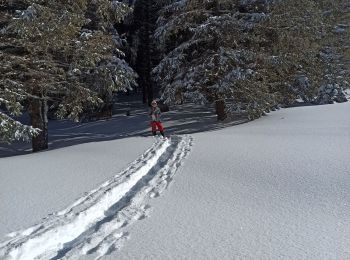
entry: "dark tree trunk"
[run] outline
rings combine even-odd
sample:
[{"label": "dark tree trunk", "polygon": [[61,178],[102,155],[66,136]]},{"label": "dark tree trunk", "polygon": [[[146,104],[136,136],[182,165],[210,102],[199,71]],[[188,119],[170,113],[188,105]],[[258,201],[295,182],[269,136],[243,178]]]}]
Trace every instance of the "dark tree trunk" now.
[{"label": "dark tree trunk", "polygon": [[218,121],[222,121],[226,119],[227,117],[225,106],[225,104],[224,100],[216,100],[215,103],[215,107]]},{"label": "dark tree trunk", "polygon": [[143,102],[149,104],[151,103],[157,93],[155,93],[155,85],[152,81],[151,72],[155,64],[157,64],[159,54],[155,50],[155,43],[153,40],[152,36],[154,33],[156,26],[157,14],[158,8],[154,0],[139,0],[135,2],[134,13],[134,29],[137,33],[139,45],[137,47],[137,54],[135,68],[139,76],[138,83],[142,87],[143,97]]},{"label": "dark tree trunk", "polygon": [[152,85],[150,81],[150,75],[152,66],[151,61],[150,51],[151,45],[150,40],[151,42],[150,35],[153,33],[150,31],[149,18],[149,4],[148,0],[145,1],[147,2],[143,2],[143,14],[140,18],[142,24],[139,30],[139,35],[140,43],[137,56],[137,64],[138,66],[137,71],[140,77],[140,82],[142,86],[143,92],[143,103],[150,103],[153,96]]},{"label": "dark tree trunk", "polygon": [[47,111],[48,113],[47,101],[43,99],[31,99],[29,105],[29,113],[31,121],[31,125],[35,128],[39,128],[41,130],[39,134],[36,136],[32,138],[32,146],[33,152],[35,152],[43,150],[48,149],[48,126]]},{"label": "dark tree trunk", "polygon": [[150,67],[149,74],[147,76],[147,81],[149,82],[148,85],[148,92],[147,90],[148,94],[147,92],[148,96],[148,105],[150,106],[152,101],[154,98],[154,91],[152,81],[150,74],[151,73],[151,69]]},{"label": "dark tree trunk", "polygon": [[147,86],[147,82],[140,80],[142,87],[143,99],[143,103],[146,104],[147,102],[147,96],[148,98],[147,93],[148,88]]}]

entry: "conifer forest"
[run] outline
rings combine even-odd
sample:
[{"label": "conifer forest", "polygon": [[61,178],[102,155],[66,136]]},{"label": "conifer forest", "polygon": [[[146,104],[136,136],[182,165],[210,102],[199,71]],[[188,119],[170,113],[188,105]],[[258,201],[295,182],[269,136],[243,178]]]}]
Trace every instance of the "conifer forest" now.
[{"label": "conifer forest", "polygon": [[[70,119],[78,122],[92,114],[109,114],[115,102],[115,97],[124,92],[130,94],[141,93],[142,102],[148,106],[153,99],[159,99],[164,106],[180,105],[190,103],[212,107],[220,121],[240,116],[253,120],[281,107],[293,105],[297,100],[312,104],[327,104],[347,101],[344,91],[350,87],[350,37],[349,33],[350,3],[346,0],[134,0],[0,0],[0,142],[10,143],[16,140],[32,141],[33,152],[48,149],[48,125],[50,120]],[[25,124],[20,118],[25,113],[31,120]]]}]

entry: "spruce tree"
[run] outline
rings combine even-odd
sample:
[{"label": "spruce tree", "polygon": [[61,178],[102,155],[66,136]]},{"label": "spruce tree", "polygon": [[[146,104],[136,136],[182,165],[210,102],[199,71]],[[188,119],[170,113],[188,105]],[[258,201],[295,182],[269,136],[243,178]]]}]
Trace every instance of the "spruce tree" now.
[{"label": "spruce tree", "polygon": [[163,58],[159,64],[153,71],[153,75],[162,87],[163,93],[162,98],[168,103],[180,103],[187,99],[193,102],[215,104],[218,120],[226,119],[226,113],[247,115],[251,119],[258,117],[281,104],[287,104],[293,102],[298,96],[301,90],[295,88],[295,81],[302,77],[310,83],[302,95],[308,97],[314,95],[320,73],[318,54],[320,47],[318,43],[321,28],[320,9],[313,1],[270,1],[184,0],[172,1],[162,9],[155,35],[160,44],[158,51],[163,54]]},{"label": "spruce tree", "polygon": [[[131,87],[135,82],[136,75],[123,59],[124,54],[120,50],[120,39],[112,25],[124,17],[131,10],[128,6],[117,1],[100,0],[96,1],[24,1],[6,1],[1,10],[6,16],[6,20],[1,23],[0,40],[1,59],[0,68],[0,86],[1,102],[4,106],[0,113],[2,121],[0,126],[1,132],[5,131],[7,135],[1,135],[1,139],[5,141],[32,136],[33,151],[46,150],[48,143],[47,120],[48,102],[58,103],[57,115],[62,118],[78,119],[85,107],[98,105],[102,102],[100,93],[124,90]],[[22,104],[31,117],[31,126],[24,126],[10,116],[21,114]]]},{"label": "spruce tree", "polygon": [[347,100],[344,91],[346,88],[350,88],[350,72],[349,68],[350,62],[350,23],[349,25],[350,17],[350,6],[348,1],[342,0],[331,1],[329,0],[322,0],[317,2],[322,9],[323,13],[324,29],[322,37],[322,49],[320,56],[324,64],[324,70],[323,81],[318,93],[318,96],[316,102],[320,104],[338,102],[346,102]]}]

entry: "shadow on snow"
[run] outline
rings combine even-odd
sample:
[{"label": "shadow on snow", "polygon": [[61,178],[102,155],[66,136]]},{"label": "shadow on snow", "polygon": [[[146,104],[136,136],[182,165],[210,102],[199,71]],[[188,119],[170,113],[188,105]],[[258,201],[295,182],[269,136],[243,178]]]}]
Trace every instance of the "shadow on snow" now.
[{"label": "shadow on snow", "polygon": [[[67,120],[57,120],[49,121],[49,150],[85,143],[113,140],[130,137],[144,137],[151,136],[150,127],[150,123],[148,115],[148,108],[139,101],[125,101],[116,104],[113,113],[113,118],[85,123],[77,123]],[[214,110],[210,108],[192,104],[185,104],[180,106],[171,107],[171,111],[162,114],[162,119],[165,129],[166,135],[179,134],[189,134],[215,130],[243,123],[248,120],[241,118],[227,122],[217,122]],[[0,157],[6,157],[31,153],[31,144],[19,141],[9,145],[0,144]],[[126,110],[130,110],[130,116],[126,116]]]}]

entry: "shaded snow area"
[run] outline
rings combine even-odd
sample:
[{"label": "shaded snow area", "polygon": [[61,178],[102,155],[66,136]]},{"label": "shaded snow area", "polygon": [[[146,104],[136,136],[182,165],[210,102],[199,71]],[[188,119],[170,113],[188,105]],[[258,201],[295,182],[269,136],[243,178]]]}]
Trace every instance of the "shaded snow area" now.
[{"label": "shaded snow area", "polygon": [[[149,137],[124,137],[118,140],[86,143],[40,153],[0,159],[0,259],[203,259],[350,259],[350,103],[332,105],[297,107],[279,110],[255,121],[243,124],[238,120],[231,124],[212,124],[205,126],[207,122],[212,122],[212,114],[208,113],[197,119],[200,109],[192,111],[187,107],[181,113],[171,112],[164,115],[166,129],[175,135],[166,140]],[[145,132],[147,118],[141,114],[124,120],[135,120],[145,118],[140,129],[136,125],[133,134]],[[94,123],[94,130],[84,133],[98,133],[98,123]],[[74,139],[72,135],[64,138],[70,142]],[[114,117],[110,123],[114,120],[123,120],[122,117]]]}]

